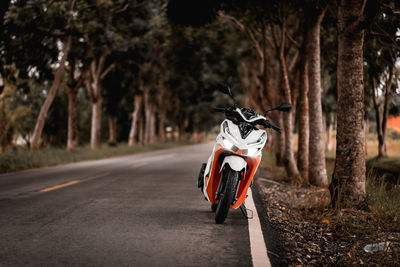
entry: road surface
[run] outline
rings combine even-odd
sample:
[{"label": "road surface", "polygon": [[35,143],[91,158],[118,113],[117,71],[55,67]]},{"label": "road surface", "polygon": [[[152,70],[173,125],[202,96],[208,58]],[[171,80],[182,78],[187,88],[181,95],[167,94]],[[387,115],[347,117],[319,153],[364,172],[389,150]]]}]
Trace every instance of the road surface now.
[{"label": "road surface", "polygon": [[47,168],[30,170],[0,175],[0,266],[161,266],[252,266],[252,260],[249,236],[248,222],[238,210],[231,210],[224,225],[215,225],[214,214],[196,186],[198,172],[202,162],[206,162],[213,144],[203,144],[134,155]]}]

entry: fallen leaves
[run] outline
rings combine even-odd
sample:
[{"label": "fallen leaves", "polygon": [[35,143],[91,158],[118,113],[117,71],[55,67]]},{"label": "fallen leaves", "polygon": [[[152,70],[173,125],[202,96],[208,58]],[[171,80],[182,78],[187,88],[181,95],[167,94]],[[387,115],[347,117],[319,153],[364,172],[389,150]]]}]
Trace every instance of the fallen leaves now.
[{"label": "fallen leaves", "polygon": [[330,224],[330,220],[326,219],[322,219],[321,222],[325,224]]},{"label": "fallen leaves", "polygon": [[[324,190],[316,188],[306,188],[293,186],[289,184],[277,184],[269,182],[257,181],[257,184],[264,194],[265,206],[270,224],[278,237],[279,249],[278,253],[281,265],[290,266],[315,266],[328,265],[347,266],[364,264],[390,266],[400,266],[400,227],[398,223],[393,223],[394,221],[371,212],[347,209],[337,211],[326,208],[326,204],[329,200],[329,194]],[[374,253],[366,253],[363,249],[366,244],[384,242],[389,240],[395,244],[391,249]],[[263,177],[273,177],[265,169],[261,171]]]}]

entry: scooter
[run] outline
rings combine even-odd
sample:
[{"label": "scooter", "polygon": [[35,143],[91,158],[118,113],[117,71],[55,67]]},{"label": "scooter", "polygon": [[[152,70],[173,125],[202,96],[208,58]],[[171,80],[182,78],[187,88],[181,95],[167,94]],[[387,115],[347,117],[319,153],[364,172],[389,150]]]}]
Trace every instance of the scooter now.
[{"label": "scooter", "polygon": [[206,200],[211,202],[211,208],[215,213],[215,223],[222,224],[226,218],[230,209],[240,209],[247,219],[247,210],[244,204],[249,189],[253,183],[253,179],[261,160],[262,154],[262,150],[267,140],[267,133],[265,129],[260,129],[256,127],[270,128],[276,131],[280,132],[280,128],[274,125],[265,117],[268,112],[273,110],[288,111],[291,109],[291,105],[287,103],[282,103],[276,107],[265,112],[264,116],[258,114],[253,110],[246,108],[237,107],[237,103],[234,98],[231,89],[225,85],[220,85],[216,88],[223,93],[229,95],[233,100],[235,104],[228,108],[213,108],[213,112],[220,112],[225,114],[226,119],[222,122],[220,132],[218,135],[210,157],[207,162],[202,164],[198,179],[198,186],[204,195]]}]

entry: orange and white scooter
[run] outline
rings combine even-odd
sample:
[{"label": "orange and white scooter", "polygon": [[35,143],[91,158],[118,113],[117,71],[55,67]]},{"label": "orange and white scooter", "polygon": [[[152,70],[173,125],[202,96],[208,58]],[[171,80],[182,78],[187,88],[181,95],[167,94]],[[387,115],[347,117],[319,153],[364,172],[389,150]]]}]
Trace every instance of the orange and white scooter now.
[{"label": "orange and white scooter", "polygon": [[[267,134],[266,130],[256,128],[260,126],[280,131],[279,127],[273,125],[263,116],[250,109],[237,107],[236,104],[229,108],[214,108],[214,112],[220,112],[224,113],[226,118],[221,125],[221,130],[217,137],[212,153],[207,162],[202,165],[198,179],[198,185],[207,200],[212,203],[211,207],[215,214],[215,222],[219,224],[224,223],[230,208],[235,209],[240,207],[244,215],[247,217],[247,211],[244,204],[249,188],[253,184],[253,179],[262,157],[262,150],[267,140]],[[222,92],[228,95],[234,100],[231,90],[228,86],[219,85],[217,89]],[[271,110],[287,111],[291,109],[291,104],[283,103]]]}]

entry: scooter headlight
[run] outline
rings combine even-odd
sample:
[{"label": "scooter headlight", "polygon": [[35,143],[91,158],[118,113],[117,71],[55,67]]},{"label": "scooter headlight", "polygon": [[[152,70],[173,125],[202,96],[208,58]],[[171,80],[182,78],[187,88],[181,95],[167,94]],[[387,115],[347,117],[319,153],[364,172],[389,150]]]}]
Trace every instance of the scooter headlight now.
[{"label": "scooter headlight", "polygon": [[223,140],[222,142],[224,147],[231,150],[233,147],[234,146],[232,142],[231,142],[227,139],[223,139]]},{"label": "scooter headlight", "polygon": [[255,145],[263,143],[266,139],[266,136],[267,138],[265,131],[259,138],[257,141],[248,143],[247,145]]},{"label": "scooter headlight", "polygon": [[247,154],[252,157],[256,155],[258,151],[258,148],[250,148],[249,147],[248,152]]}]

